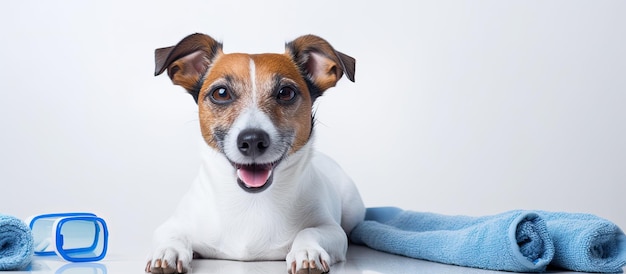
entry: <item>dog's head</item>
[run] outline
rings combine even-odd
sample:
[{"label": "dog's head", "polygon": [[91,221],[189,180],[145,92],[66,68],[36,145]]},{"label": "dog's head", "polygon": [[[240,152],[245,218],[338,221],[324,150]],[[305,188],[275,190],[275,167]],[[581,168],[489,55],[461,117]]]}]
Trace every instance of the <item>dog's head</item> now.
[{"label": "dog's head", "polygon": [[181,41],[175,46],[157,49],[155,53],[156,64],[155,75],[159,75],[166,70],[173,83],[182,86],[191,94],[198,105],[201,130],[204,139],[208,145],[224,154],[234,167],[239,185],[246,191],[259,192],[267,188],[272,182],[274,168],[284,159],[306,145],[310,138],[313,128],[312,103],[329,88],[334,86],[344,73],[350,81],[354,81],[355,59],[335,50],[331,45],[320,37],[310,35],[302,36],[286,44],[286,52],[282,54],[261,54],[223,53],[221,44],[205,34],[192,34]]}]

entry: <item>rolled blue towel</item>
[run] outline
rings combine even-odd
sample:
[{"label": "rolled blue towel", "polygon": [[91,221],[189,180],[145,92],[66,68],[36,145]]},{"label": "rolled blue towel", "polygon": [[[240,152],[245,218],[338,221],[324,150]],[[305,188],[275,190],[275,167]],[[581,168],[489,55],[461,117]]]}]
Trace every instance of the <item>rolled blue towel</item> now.
[{"label": "rolled blue towel", "polygon": [[33,253],[33,240],[31,231],[28,226],[18,219],[14,217],[0,214],[0,270],[23,270],[30,264]]},{"label": "rolled blue towel", "polygon": [[622,272],[623,268],[626,264],[626,237],[621,229],[613,223],[605,219],[590,214],[572,213],[552,212],[538,211],[539,215],[545,220],[550,234],[553,240],[555,247],[555,255],[553,260],[550,265],[575,271],[590,272],[600,272],[611,273]]},{"label": "rolled blue towel", "polygon": [[350,239],[357,244],[362,244],[378,250],[410,257],[448,264],[486,269],[519,272],[540,272],[545,271],[554,254],[554,247],[544,221],[536,213],[525,211],[513,211],[485,217],[451,216],[429,213],[406,211],[396,208],[368,208],[365,221],[358,225],[350,234]]}]

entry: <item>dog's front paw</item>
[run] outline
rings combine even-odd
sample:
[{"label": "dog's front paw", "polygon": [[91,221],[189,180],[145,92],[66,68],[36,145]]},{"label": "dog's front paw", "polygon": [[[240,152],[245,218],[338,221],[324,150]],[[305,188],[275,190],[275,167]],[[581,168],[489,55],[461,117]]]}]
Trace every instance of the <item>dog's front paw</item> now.
[{"label": "dog's front paw", "polygon": [[296,250],[292,250],[287,256],[288,272],[292,274],[313,274],[328,273],[330,269],[328,262],[330,261],[330,257],[328,253],[323,249],[318,247],[319,248],[308,248]]},{"label": "dog's front paw", "polygon": [[187,273],[190,269],[190,265],[192,258],[192,251],[179,246],[172,246],[155,249],[152,255],[148,260],[145,270],[146,272],[170,274],[171,273]]}]

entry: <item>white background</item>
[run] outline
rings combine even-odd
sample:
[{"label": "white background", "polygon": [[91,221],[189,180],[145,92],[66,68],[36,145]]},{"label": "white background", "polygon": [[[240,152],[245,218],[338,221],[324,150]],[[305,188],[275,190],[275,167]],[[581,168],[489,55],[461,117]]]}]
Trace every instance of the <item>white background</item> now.
[{"label": "white background", "polygon": [[317,148],[334,157],[355,180],[367,206],[391,205],[413,210],[466,215],[486,215],[516,209],[586,212],[600,215],[625,228],[626,130],[626,2],[622,1],[438,1],[348,1],[312,1],[15,1],[3,3],[0,13],[0,184],[0,212],[24,218],[33,214],[74,211],[92,211],[106,218],[111,229],[111,252],[141,258],[149,249],[152,230],[168,217],[198,171],[200,139],[195,102],[179,86],[173,86],[167,76],[153,77],[155,48],[173,45],[189,33],[204,32],[223,42],[225,52],[284,52],[284,43],[304,34],[314,33],[327,39],[335,48],[357,59],[356,84],[344,79],[317,102]]}]

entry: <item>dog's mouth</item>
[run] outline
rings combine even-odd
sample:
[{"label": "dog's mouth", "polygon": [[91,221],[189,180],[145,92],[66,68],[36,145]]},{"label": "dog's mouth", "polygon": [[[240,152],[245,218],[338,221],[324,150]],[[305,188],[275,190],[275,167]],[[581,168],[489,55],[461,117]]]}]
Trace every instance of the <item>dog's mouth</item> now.
[{"label": "dog's mouth", "polygon": [[237,177],[237,182],[241,188],[248,192],[255,193],[260,192],[268,188],[271,184],[273,180],[273,171],[278,162],[274,163],[258,164],[252,163],[254,164],[233,164],[236,169]]}]

